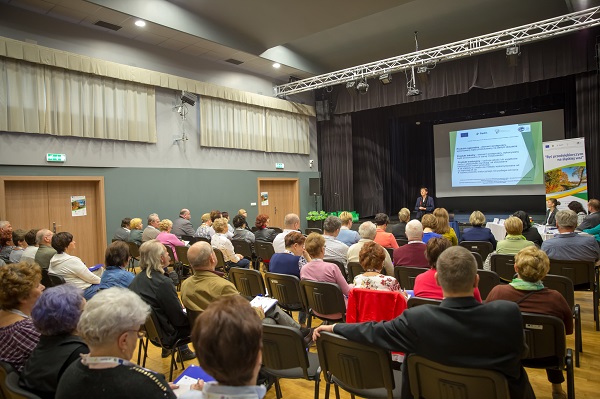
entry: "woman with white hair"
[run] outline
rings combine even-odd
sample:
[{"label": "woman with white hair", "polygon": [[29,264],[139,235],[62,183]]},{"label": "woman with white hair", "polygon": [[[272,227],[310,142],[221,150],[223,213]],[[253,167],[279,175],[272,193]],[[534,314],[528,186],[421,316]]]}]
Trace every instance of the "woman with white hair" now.
[{"label": "woman with white hair", "polygon": [[143,368],[130,362],[139,340],[144,335],[140,328],[145,322],[150,312],[150,307],[134,293],[124,288],[113,287],[100,292],[86,304],[77,327],[78,333],[89,346],[90,354],[82,356],[81,360],[76,361],[67,368],[59,382],[56,395],[56,399],[77,399],[82,398],[91,399],[110,398],[114,399],[135,397],[156,399],[176,397],[163,375]]}]

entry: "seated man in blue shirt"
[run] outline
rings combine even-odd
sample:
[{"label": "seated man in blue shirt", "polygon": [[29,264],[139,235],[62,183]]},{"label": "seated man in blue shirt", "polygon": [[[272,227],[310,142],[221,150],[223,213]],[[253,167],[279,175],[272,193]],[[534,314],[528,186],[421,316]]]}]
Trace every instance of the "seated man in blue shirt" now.
[{"label": "seated man in blue shirt", "polygon": [[559,233],[552,238],[547,240],[542,243],[541,249],[545,251],[550,259],[561,260],[569,260],[592,261],[596,263],[600,258],[600,248],[597,241],[593,236],[586,234],[579,234],[575,232],[578,220],[577,215],[573,210],[562,210],[557,212],[556,217],[556,222]]}]

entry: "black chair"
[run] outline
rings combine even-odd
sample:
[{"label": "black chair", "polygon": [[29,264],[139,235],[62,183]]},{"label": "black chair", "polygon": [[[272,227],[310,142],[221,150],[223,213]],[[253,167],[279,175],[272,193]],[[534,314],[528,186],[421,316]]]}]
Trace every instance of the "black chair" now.
[{"label": "black chair", "polygon": [[259,270],[258,264],[258,260],[254,250],[252,244],[246,241],[242,240],[231,240],[234,250],[235,254],[240,254],[246,258],[251,260],[254,269]]},{"label": "black chair", "polygon": [[[355,277],[359,275],[364,273],[364,270],[362,266],[361,266],[359,262],[349,262],[347,266],[348,266],[348,282],[351,283],[353,282]],[[383,268],[382,271],[384,270]]]},{"label": "black chair", "polygon": [[475,258],[475,261],[476,259],[478,269],[483,269],[484,261],[480,254],[476,252],[471,252]]},{"label": "black chair", "polygon": [[348,279],[348,275],[345,268],[344,264],[340,261],[332,259],[323,259],[324,263],[325,262],[331,263],[336,265],[342,274],[342,275],[347,282],[349,281]]},{"label": "black chair", "polygon": [[311,233],[315,232],[321,234],[323,233],[322,229],[318,228],[306,228],[305,231],[305,235],[309,235]]},{"label": "black chair", "polygon": [[52,287],[52,283],[48,275],[48,269],[42,269],[41,272],[42,278],[40,283],[46,287]]},{"label": "black chair", "polygon": [[168,254],[170,258],[170,261],[169,266],[172,266],[176,268],[176,265],[177,261],[175,261],[175,256],[174,252],[170,246],[166,245],[164,245]]},{"label": "black chair", "polygon": [[468,249],[469,251],[478,253],[483,260],[487,259],[488,255],[494,251],[492,243],[485,241],[462,241],[459,245]]},{"label": "black chair", "polygon": [[275,252],[272,243],[260,240],[256,240],[254,246],[257,258],[261,262],[268,262]]},{"label": "black chair", "polygon": [[127,242],[127,243],[129,247],[129,251],[130,259],[128,265],[127,270],[133,272],[134,274],[136,273],[135,266],[135,261],[139,261],[140,258],[139,247],[135,242]]},{"label": "black chair", "polygon": [[401,387],[401,371],[392,369],[392,361],[390,352],[377,347],[348,340],[338,335],[326,332],[322,332],[317,342],[317,349],[321,366],[323,370],[326,382],[325,399],[329,398],[330,387],[333,383],[337,399],[339,396],[339,387],[350,393],[354,399],[354,395],[366,398],[386,398],[390,399],[400,397]]},{"label": "black chair", "polygon": [[478,286],[481,297],[484,302],[485,300],[492,289],[497,285],[501,284],[500,278],[495,272],[491,271],[478,269],[477,272],[479,276],[479,282]]},{"label": "black chair", "polygon": [[[305,308],[308,312],[308,319],[307,324],[310,329],[312,322],[312,317],[316,317],[324,321],[326,324],[330,322],[345,322],[346,305],[343,294],[339,286],[335,283],[321,282],[306,280],[301,280],[300,284],[302,299]],[[328,316],[341,314],[340,318],[332,318]]]},{"label": "black chair", "polygon": [[547,369],[549,368],[566,371],[567,393],[568,399],[575,399],[574,374],[572,349],[566,347],[566,340],[564,324],[559,318],[553,316],[529,313],[522,312],[525,341],[529,349],[522,361],[523,367]]},{"label": "black chair", "polygon": [[407,304],[408,308],[411,308],[416,306],[425,305],[432,305],[437,306],[441,304],[442,300],[428,298],[416,297],[413,296],[408,299]]},{"label": "black chair", "polygon": [[384,247],[384,248],[388,253],[390,257],[392,260],[393,262],[393,256],[394,248]]},{"label": "black chair", "polygon": [[[194,244],[196,242],[197,242],[201,241],[210,243],[212,241],[208,238],[204,237],[193,237]],[[192,242],[190,242],[190,245],[192,245]]]},{"label": "black chair", "polygon": [[498,372],[490,370],[446,366],[417,355],[412,354],[407,357],[407,366],[411,392],[413,397],[423,399],[436,399],[441,398],[464,399],[475,398],[498,399],[510,399],[510,395],[506,377]]},{"label": "black chair", "polygon": [[408,290],[414,290],[414,283],[417,276],[429,270],[428,268],[417,267],[399,266],[394,266],[394,276],[398,281],[403,289]]},{"label": "black chair", "polygon": [[302,335],[298,329],[286,326],[278,325],[263,325],[263,345],[262,354],[263,370],[276,377],[275,382],[276,393],[277,399],[282,398],[281,388],[279,382],[279,378],[297,379],[302,378],[311,381],[315,381],[315,387],[314,398],[318,399],[319,395],[319,388],[321,369],[317,353],[308,352]]},{"label": "black chair", "polygon": [[491,270],[497,273],[501,280],[507,282],[511,282],[515,274],[514,263],[515,265],[514,255],[497,254],[492,254],[490,260],[490,266]]},{"label": "black chair", "polygon": [[51,273],[48,272],[48,276],[50,283],[50,287],[54,287],[60,285],[65,284],[66,282],[63,276],[58,275]]},{"label": "black chair", "polygon": [[189,242],[193,240],[193,235],[182,235],[181,238],[181,240]]},{"label": "black chair", "polygon": [[277,299],[280,307],[289,314],[294,311],[306,311],[304,308],[300,286],[300,281],[297,276],[266,272],[264,275],[266,285],[271,297]]},{"label": "black chair", "polygon": [[396,241],[399,247],[404,245],[408,244],[409,240],[407,239],[396,239]]},{"label": "black chair", "polygon": [[179,279],[180,283],[187,277],[191,268],[187,255],[188,253],[189,247],[185,246],[175,246],[175,252],[178,259],[178,263],[175,271],[177,272]]},{"label": "black chair", "polygon": [[0,398],[7,399],[40,399],[38,396],[20,387],[19,382],[19,373],[8,363],[0,361]]},{"label": "black chair", "polygon": [[220,249],[213,247],[213,250],[217,259],[217,262],[216,269],[226,273],[228,272],[228,267],[224,259],[224,257]]},{"label": "black chair", "polygon": [[257,270],[235,267],[231,267],[229,271],[229,279],[236,287],[241,294],[249,298],[252,298],[258,295],[266,296],[265,284],[261,272]]},{"label": "black chair", "polygon": [[268,227],[275,231],[279,234],[279,233],[283,233],[283,229],[282,229],[278,227],[274,227],[270,226]]},{"label": "black chair", "polygon": [[186,309],[186,315],[187,315],[190,327],[193,328],[195,324],[196,320],[200,315],[203,312],[199,311],[196,311],[188,309]]},{"label": "black chair", "polygon": [[575,304],[574,289],[572,281],[567,277],[548,274],[543,280],[543,283],[545,287],[556,290],[563,296],[573,312],[574,324],[575,348],[575,366],[579,368],[579,356],[582,351],[582,341],[581,318],[580,304]]}]

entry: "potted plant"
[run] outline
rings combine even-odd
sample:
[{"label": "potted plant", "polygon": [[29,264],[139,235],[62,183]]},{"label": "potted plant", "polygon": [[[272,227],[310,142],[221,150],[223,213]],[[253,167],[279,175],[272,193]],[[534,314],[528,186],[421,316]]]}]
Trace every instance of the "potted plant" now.
[{"label": "potted plant", "polygon": [[318,228],[322,230],[323,228],[323,221],[327,218],[328,214],[324,211],[309,211],[306,217],[307,223],[307,227],[310,228]]}]

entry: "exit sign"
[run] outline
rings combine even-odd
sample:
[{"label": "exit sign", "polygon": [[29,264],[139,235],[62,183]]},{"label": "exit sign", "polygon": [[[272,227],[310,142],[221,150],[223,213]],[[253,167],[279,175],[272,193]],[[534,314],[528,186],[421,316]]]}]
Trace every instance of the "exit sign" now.
[{"label": "exit sign", "polygon": [[275,165],[276,169],[284,169],[284,163],[276,163]]},{"label": "exit sign", "polygon": [[46,158],[47,162],[65,162],[66,160],[66,154],[47,153],[47,154]]}]

